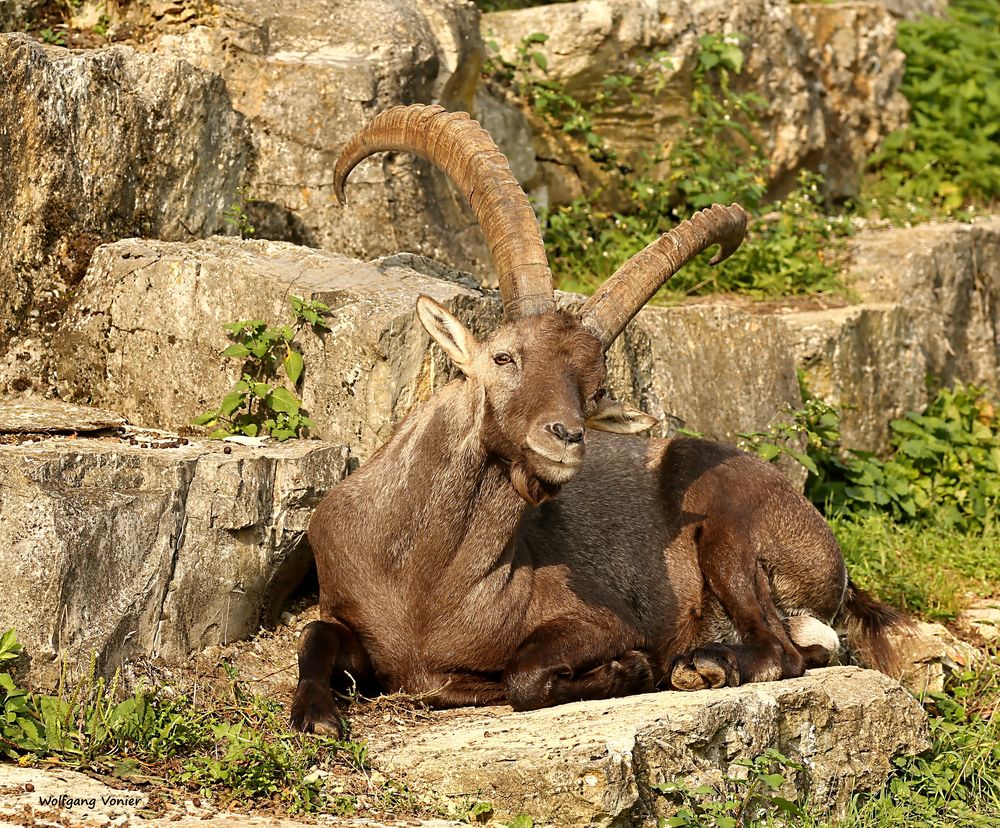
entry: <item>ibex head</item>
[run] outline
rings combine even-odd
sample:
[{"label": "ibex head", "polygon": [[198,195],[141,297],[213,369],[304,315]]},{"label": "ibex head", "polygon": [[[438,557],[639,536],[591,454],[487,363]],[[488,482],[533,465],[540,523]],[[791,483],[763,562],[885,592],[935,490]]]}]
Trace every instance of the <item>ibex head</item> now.
[{"label": "ibex head", "polygon": [[604,397],[605,353],[635,314],[678,269],[708,246],[721,245],[713,263],[723,260],[741,244],[748,218],[741,207],[716,205],[701,211],[632,257],[573,315],[555,309],[551,275],[536,218],[504,155],[484,130],[465,113],[450,113],[438,106],[413,105],[393,108],[377,116],[348,142],[335,167],[334,184],[338,199],[344,204],[344,185],[351,170],[368,155],[387,149],[420,154],[448,175],[468,199],[480,224],[496,268],[506,321],[481,343],[454,315],[425,295],[416,304],[422,324],[467,378],[482,389],[487,421],[483,425],[486,448],[510,464],[512,484],[526,501],[540,503],[569,481],[584,459],[586,428],[628,433],[649,429],[655,419]]}]

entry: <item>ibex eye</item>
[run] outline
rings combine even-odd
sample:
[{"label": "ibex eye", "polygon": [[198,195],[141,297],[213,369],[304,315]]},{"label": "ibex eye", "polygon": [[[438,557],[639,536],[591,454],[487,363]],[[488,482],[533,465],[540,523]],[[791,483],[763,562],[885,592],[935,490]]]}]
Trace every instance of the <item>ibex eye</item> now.
[{"label": "ibex eye", "polygon": [[599,401],[605,397],[608,391],[604,388],[600,388],[594,395],[594,400]]},{"label": "ibex eye", "polygon": [[501,366],[506,365],[513,363],[513,357],[509,354],[505,352],[499,352],[494,357],[494,363]]}]

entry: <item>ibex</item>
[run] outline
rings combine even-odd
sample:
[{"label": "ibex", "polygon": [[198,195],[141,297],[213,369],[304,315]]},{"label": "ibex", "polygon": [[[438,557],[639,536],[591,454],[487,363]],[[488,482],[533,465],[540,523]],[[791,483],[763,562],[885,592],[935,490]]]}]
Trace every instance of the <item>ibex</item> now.
[{"label": "ibex", "polygon": [[493,257],[506,320],[481,342],[456,317],[426,295],[417,300],[418,319],[462,374],[403,420],[387,443],[319,504],[308,531],[320,578],[320,619],[306,627],[299,641],[299,681],[292,708],[292,724],[303,731],[342,732],[333,689],[346,689],[349,675],[358,685],[417,694],[439,707],[509,703],[516,711],[663,689],[693,690],[800,676],[808,667],[825,665],[839,642],[825,622],[844,624],[850,642],[869,664],[887,671],[894,655],[887,630],[905,619],[859,590],[848,578],[839,548],[821,514],[768,463],[728,445],[682,436],[664,440],[633,437],[656,421],[605,396],[605,353],[635,314],[680,267],[708,246],[721,245],[714,262],[731,255],[743,238],[748,217],[737,204],[704,209],[632,257],[574,315],[555,308],[552,280],[536,219],[503,154],[483,129],[466,114],[418,105],[390,109],[376,117],[347,144],[335,167],[334,188],[342,204],[347,176],[362,159],[381,150],[419,154],[446,173],[470,201]]}]

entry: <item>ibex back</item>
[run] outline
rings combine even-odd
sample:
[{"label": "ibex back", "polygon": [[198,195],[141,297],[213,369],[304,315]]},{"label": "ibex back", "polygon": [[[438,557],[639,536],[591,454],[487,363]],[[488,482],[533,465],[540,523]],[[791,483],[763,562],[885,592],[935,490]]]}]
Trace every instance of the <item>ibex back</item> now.
[{"label": "ibex back", "polygon": [[360,159],[380,150],[406,150],[422,155],[448,174],[471,201],[497,268],[506,321],[482,342],[442,306],[424,296],[416,302],[420,321],[462,374],[404,420],[388,442],[320,504],[308,530],[319,574],[321,620],[308,625],[299,642],[299,683],[292,709],[293,725],[307,731],[342,731],[332,689],[349,685],[407,691],[441,707],[509,702],[516,709],[531,709],[576,700],[615,697],[659,688],[689,690],[792,677],[826,663],[839,642],[827,623],[843,623],[852,644],[873,667],[892,669],[892,651],[885,631],[904,619],[852,586],[836,542],[823,518],[771,465],[729,446],[689,437],[650,441],[633,435],[652,426],[653,418],[605,397],[605,352],[631,319],[672,274],[703,249],[719,243],[718,261],[736,249],[745,233],[746,215],[738,205],[704,210],[629,259],[575,315],[555,310],[551,277],[535,217],[502,154],[484,131],[464,113],[449,114],[439,107],[409,106],[381,113],[347,144],[334,173],[340,200],[347,176]]}]

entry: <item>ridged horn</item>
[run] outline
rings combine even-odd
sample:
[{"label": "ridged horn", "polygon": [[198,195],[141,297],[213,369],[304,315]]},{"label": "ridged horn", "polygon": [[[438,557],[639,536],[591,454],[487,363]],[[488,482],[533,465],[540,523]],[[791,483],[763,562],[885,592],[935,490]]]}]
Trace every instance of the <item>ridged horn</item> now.
[{"label": "ridged horn", "polygon": [[715,265],[727,258],[738,248],[744,237],[748,220],[747,214],[739,204],[733,204],[727,207],[715,203],[709,208],[700,211],[628,259],[581,307],[581,323],[602,342],[606,351],[628,323],[667,281],[690,260],[713,244],[720,244],[720,250],[710,263]]},{"label": "ridged horn", "polygon": [[406,151],[423,157],[447,175],[469,201],[483,233],[496,271],[505,313],[511,319],[543,313],[554,307],[552,279],[536,218],[527,198],[512,173],[508,161],[487,132],[465,112],[450,113],[438,105],[416,105],[394,107],[381,113],[352,137],[342,151],[334,170],[334,189],[340,204],[345,204],[344,188],[347,177],[361,160],[379,151]]}]

